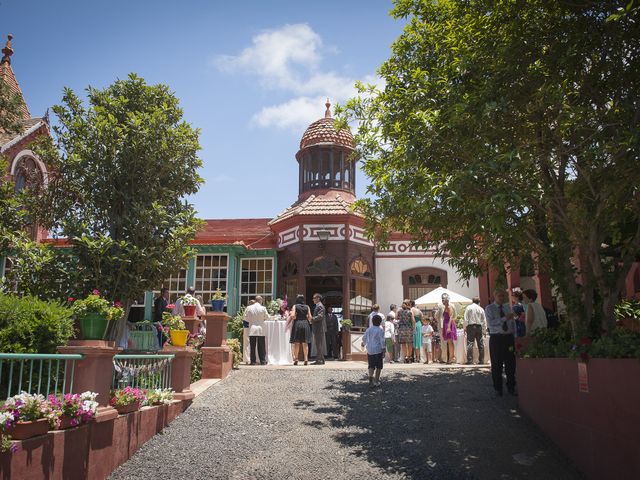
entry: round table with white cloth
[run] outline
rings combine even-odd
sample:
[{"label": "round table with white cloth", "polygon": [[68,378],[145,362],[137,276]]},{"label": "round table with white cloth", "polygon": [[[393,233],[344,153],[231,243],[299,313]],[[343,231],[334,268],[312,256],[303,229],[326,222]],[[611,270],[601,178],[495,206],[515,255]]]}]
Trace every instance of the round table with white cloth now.
[{"label": "round table with white cloth", "polygon": [[[270,320],[265,322],[265,342],[267,363],[273,365],[289,365],[293,364],[293,358],[289,341],[290,337],[290,330],[286,330],[287,322],[282,320]],[[243,328],[243,361],[248,364],[250,361],[250,345],[248,332],[249,328]]]},{"label": "round table with white cloth", "polygon": [[[457,329],[457,339],[454,343],[455,352],[457,363],[462,364],[466,363],[467,359],[466,356],[467,354],[466,337],[463,329]],[[484,363],[490,363],[489,348],[489,335],[483,336],[484,342]],[[476,364],[479,360],[479,354],[477,342],[474,342],[473,356],[473,360]]]}]

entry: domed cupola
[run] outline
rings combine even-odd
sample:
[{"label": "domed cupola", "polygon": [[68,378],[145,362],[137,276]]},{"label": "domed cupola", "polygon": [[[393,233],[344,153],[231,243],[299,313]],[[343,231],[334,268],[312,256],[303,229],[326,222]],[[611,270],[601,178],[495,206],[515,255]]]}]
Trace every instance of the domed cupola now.
[{"label": "domed cupola", "polygon": [[343,192],[348,192],[355,197],[355,162],[351,157],[355,150],[353,137],[348,128],[337,130],[334,124],[335,120],[331,116],[330,103],[327,98],[325,116],[310,124],[302,137],[296,158],[299,164],[299,199],[305,198],[312,194],[319,194],[332,190],[339,190]]}]

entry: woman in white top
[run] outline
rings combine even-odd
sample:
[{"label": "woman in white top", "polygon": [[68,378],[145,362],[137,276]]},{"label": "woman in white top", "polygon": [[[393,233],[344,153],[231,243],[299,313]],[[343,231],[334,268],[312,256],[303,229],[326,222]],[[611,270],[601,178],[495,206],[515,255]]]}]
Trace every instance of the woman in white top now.
[{"label": "woman in white top", "polygon": [[523,300],[526,306],[526,335],[529,336],[536,330],[542,328],[547,328],[547,322],[546,313],[542,305],[536,302],[537,296],[537,292],[532,289],[523,290]]}]

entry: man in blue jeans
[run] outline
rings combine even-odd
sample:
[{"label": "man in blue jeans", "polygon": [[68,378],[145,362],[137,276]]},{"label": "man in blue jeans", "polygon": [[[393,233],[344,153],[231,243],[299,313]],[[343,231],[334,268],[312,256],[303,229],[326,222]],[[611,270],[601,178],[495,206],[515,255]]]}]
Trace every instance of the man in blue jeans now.
[{"label": "man in blue jeans", "polygon": [[502,377],[503,367],[505,371],[507,379],[507,390],[512,395],[516,395],[515,384],[515,357],[514,348],[515,316],[507,302],[507,293],[503,290],[497,290],[494,295],[494,302],[489,305],[484,309],[490,336],[489,343],[490,348],[491,368],[493,384],[497,396],[503,396],[503,381]]}]

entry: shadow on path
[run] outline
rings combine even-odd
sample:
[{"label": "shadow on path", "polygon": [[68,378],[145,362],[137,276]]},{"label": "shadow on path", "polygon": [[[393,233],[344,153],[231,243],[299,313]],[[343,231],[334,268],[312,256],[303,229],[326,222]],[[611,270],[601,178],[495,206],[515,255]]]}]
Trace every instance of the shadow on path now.
[{"label": "shadow on path", "polygon": [[[364,376],[361,381],[337,380],[331,379],[325,389],[337,406],[317,406],[300,401],[296,408],[309,408],[325,417],[327,426],[337,429],[334,439],[358,456],[388,473],[415,479],[450,478],[538,478],[571,479],[583,478],[530,421],[521,417],[517,410],[517,400],[513,397],[494,398],[489,376],[486,371],[442,369],[423,373],[383,372],[382,388],[370,390]],[[315,421],[306,425],[316,428],[323,428],[323,422]]]}]

